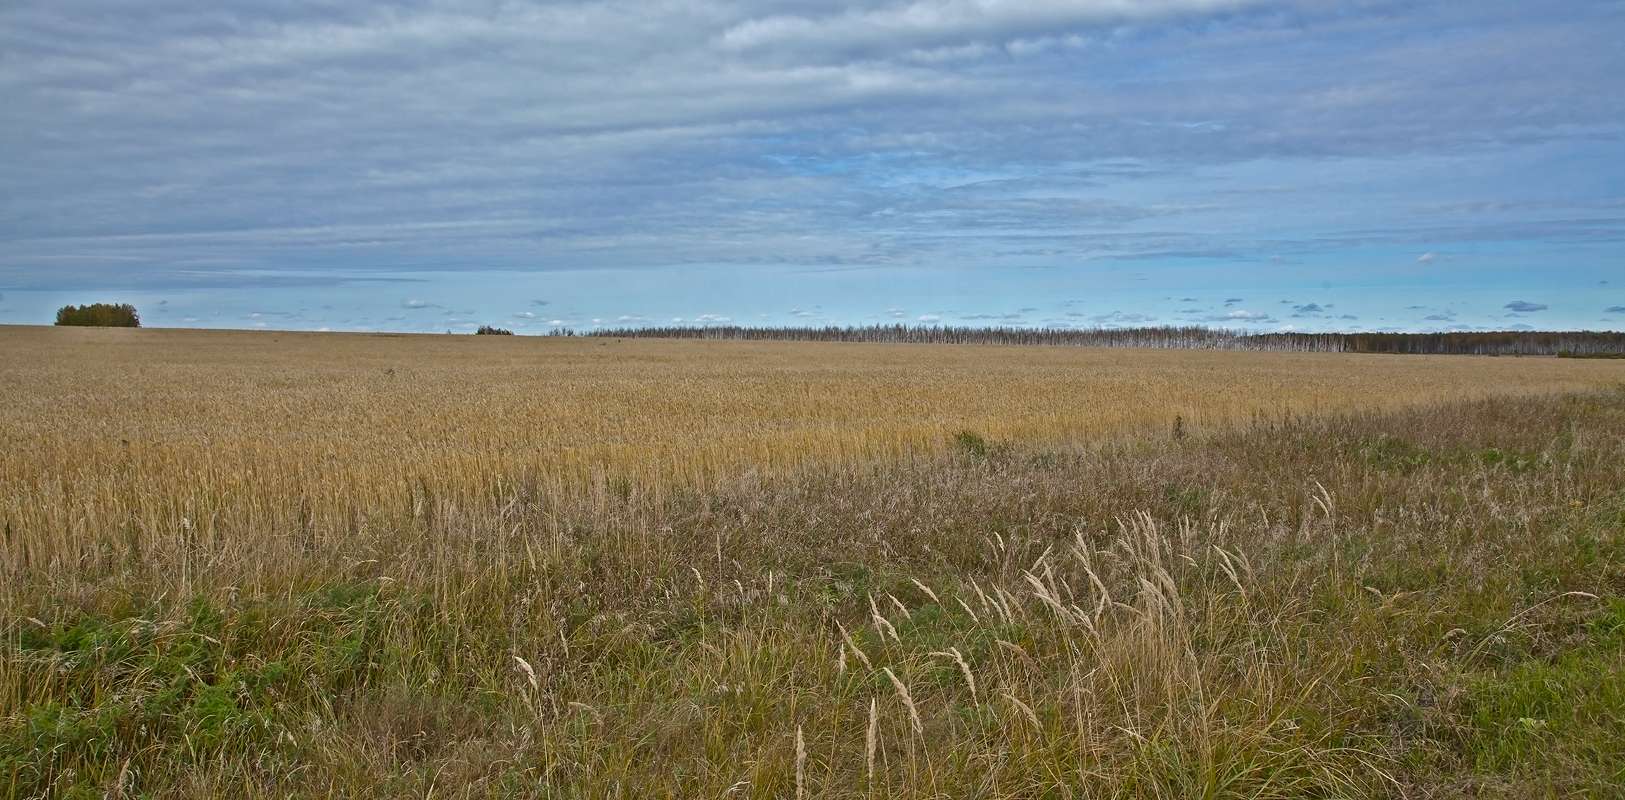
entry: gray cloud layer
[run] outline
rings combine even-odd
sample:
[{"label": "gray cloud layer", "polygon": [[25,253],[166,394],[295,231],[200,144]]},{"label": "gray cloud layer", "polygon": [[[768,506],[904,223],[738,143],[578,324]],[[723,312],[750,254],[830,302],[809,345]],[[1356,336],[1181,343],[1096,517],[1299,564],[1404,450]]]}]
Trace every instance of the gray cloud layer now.
[{"label": "gray cloud layer", "polygon": [[[1624,16],[1615,2],[1292,2],[1288,0],[948,0],[365,3],[55,0],[6,5],[0,20],[0,283],[269,281],[269,273],[719,262],[882,263],[1210,256],[1251,260],[1279,250],[1504,236],[1512,214],[1522,237],[1621,236],[1625,209],[1571,192],[1486,205],[1499,186],[1402,186],[1404,215],[1345,220],[1301,204],[1284,214],[1277,194],[1378,205],[1393,201],[1338,159],[1388,159],[1398,182],[1422,181],[1393,159],[1476,148],[1600,147],[1616,153],[1625,113]],[[1268,159],[1299,159],[1316,166],[1289,178],[1270,174]]]}]

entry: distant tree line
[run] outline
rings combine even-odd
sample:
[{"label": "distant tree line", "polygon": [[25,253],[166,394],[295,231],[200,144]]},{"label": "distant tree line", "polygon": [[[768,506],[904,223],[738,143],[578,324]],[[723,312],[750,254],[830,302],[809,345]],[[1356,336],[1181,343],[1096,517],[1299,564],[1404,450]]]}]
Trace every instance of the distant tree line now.
[{"label": "distant tree line", "polygon": [[512,331],[488,325],[482,325],[475,331],[476,335],[513,335]]},{"label": "distant tree line", "polygon": [[134,306],[129,304],[118,304],[96,303],[82,306],[67,305],[58,310],[55,325],[60,326],[133,327],[140,327],[139,316]]},{"label": "distant tree line", "polygon": [[1239,334],[1231,331],[1194,326],[1180,327],[1070,329],[1030,329],[1011,327],[980,327],[877,325],[873,326],[756,328],[739,326],[663,327],[593,331],[591,335],[642,338],[681,338],[842,342],[1085,346],[1196,349],[1283,350],[1314,352],[1336,352],[1344,349],[1342,341],[1334,334]]},{"label": "distant tree line", "polygon": [[811,327],[679,326],[596,330],[586,335],[631,338],[675,338],[729,340],[1025,345],[1276,351],[1506,355],[1567,355],[1586,356],[1625,352],[1625,333],[1601,332],[1373,333],[1249,333],[1195,326],[1175,327],[1069,329],[1030,329],[1006,327],[876,325]]},{"label": "distant tree line", "polygon": [[1356,352],[1435,354],[1506,355],[1577,355],[1586,356],[1625,352],[1625,332],[1574,332],[1503,331],[1492,332],[1412,333],[1365,333],[1343,334],[1348,343],[1346,350]]}]

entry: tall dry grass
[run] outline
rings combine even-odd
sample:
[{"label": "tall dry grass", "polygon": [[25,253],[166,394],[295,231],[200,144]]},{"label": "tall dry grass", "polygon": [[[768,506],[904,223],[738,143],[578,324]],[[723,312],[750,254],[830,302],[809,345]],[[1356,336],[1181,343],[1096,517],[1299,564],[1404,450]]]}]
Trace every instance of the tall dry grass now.
[{"label": "tall dry grass", "polygon": [[[1559,398],[1548,391],[1619,380],[1607,364],[1526,360],[1308,359],[1213,354],[1212,362],[1143,354],[642,343],[621,365],[577,342],[468,344],[468,338],[351,339],[349,353],[245,333],[170,359],[119,356],[147,340],[85,339],[106,360],[74,363],[44,345],[25,358],[7,350],[5,380],[43,413],[47,388],[69,398],[47,416],[7,413],[7,442],[33,470],[5,466],[8,526],[0,604],[0,793],[8,796],[1067,797],[1332,797],[1564,792],[1608,796],[1625,757],[1625,397],[1616,388]],[[541,431],[604,430],[605,397],[662,397],[664,415],[617,407],[650,442],[709,449],[716,461],[693,472],[637,473],[585,459],[574,475],[530,451]],[[831,423],[816,459],[752,462],[749,441],[864,414],[867,385],[886,422],[923,438],[894,452],[866,448],[862,426]],[[599,385],[595,402],[530,401],[545,363],[548,385]],[[1162,385],[1186,407],[1080,388]],[[726,395],[748,410],[735,422],[706,416]],[[902,391],[930,373],[945,387],[930,398]],[[123,403],[94,398],[92,375],[121,388]],[[954,446],[960,429],[978,430],[989,447]],[[1055,436],[1032,434],[1041,419],[1073,420]],[[436,363],[413,390],[388,381]],[[331,453],[323,469],[296,469],[313,452]],[[1183,439],[1171,436],[1175,412],[1192,425]],[[415,367],[388,360],[421,350]],[[1393,410],[1342,413],[1363,402]],[[487,460],[457,461],[460,446]]]},{"label": "tall dry grass", "polygon": [[[64,575],[87,575],[88,561],[115,562],[206,540],[213,548],[322,547],[371,527],[410,528],[436,503],[488,510],[512,497],[546,503],[608,502],[680,488],[702,489],[747,472],[782,476],[810,469],[851,469],[937,455],[963,430],[1026,447],[1067,447],[1168,430],[1175,420],[1197,434],[1250,420],[1579,389],[1610,379],[1619,371],[1607,363],[1542,359],[1461,359],[1347,355],[627,340],[67,329],[0,327],[0,381],[9,400],[0,410],[0,518],[15,533],[0,557],[0,571],[60,564]],[[223,558],[227,563],[250,563],[268,556]]]}]

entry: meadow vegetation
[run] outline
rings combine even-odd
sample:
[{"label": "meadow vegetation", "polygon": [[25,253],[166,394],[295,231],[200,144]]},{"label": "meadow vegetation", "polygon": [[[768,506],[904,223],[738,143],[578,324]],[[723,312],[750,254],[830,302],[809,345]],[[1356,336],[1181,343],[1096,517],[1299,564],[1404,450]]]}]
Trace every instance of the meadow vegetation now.
[{"label": "meadow vegetation", "polygon": [[589,338],[375,337],[3,329],[0,492],[0,796],[1091,797],[1616,796],[1625,773],[1625,376],[1613,361],[593,340]]}]

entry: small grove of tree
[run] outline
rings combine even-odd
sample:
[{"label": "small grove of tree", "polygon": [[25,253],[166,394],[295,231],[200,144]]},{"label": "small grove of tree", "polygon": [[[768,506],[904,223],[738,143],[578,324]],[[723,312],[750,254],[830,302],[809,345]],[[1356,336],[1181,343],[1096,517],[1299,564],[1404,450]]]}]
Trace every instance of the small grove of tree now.
[{"label": "small grove of tree", "polygon": [[491,326],[487,325],[479,327],[476,331],[476,335],[513,335],[512,331]]},{"label": "small grove of tree", "polygon": [[129,304],[118,304],[96,303],[82,306],[67,305],[58,310],[55,325],[60,326],[133,327],[140,327],[139,316],[134,306]]}]

